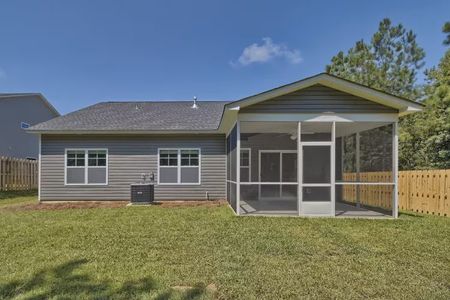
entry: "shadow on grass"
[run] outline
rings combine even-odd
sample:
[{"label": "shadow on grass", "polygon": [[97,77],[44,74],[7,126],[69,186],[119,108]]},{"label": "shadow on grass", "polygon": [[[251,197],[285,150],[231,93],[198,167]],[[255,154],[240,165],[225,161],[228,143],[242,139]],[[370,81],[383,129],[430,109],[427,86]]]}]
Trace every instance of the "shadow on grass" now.
[{"label": "shadow on grass", "polygon": [[425,217],[426,215],[419,213],[418,213],[411,211],[399,211],[399,217],[404,216],[410,217],[421,218]]},{"label": "shadow on grass", "polygon": [[0,191],[0,200],[9,199],[20,197],[37,196],[37,190],[25,190],[23,191]]},{"label": "shadow on grass", "polygon": [[202,299],[209,294],[211,294],[211,292],[208,293],[207,288],[204,284],[200,283],[183,291],[172,289],[171,289],[158,295],[155,299],[158,300],[166,300],[174,298],[177,299],[181,299],[185,300],[190,299]]},{"label": "shadow on grass", "polygon": [[85,258],[79,260],[73,260],[58,266],[37,272],[32,277],[25,280],[16,280],[6,283],[0,283],[0,299],[11,299],[20,296],[20,298],[32,300],[53,298],[62,299],[80,298],[89,299],[128,299],[139,298],[150,295],[156,295],[156,299],[169,299],[173,296],[178,296],[177,299],[195,299],[201,297],[205,294],[205,289],[204,285],[199,285],[180,294],[178,294],[171,290],[164,292],[157,292],[157,285],[154,279],[150,277],[145,277],[138,280],[124,282],[120,287],[113,287],[109,281],[94,281],[89,275],[81,273],[78,269],[88,262]]}]

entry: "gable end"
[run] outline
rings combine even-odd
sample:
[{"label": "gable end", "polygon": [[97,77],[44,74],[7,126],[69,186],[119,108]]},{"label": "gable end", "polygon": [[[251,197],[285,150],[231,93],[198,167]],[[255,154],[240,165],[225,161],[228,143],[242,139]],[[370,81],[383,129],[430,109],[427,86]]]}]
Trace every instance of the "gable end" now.
[{"label": "gable end", "polygon": [[343,92],[318,84],[310,87],[283,95],[252,105],[242,108],[239,113],[292,113],[296,112],[301,113],[321,113],[325,112],[348,113],[398,113],[398,110],[366,99]]}]

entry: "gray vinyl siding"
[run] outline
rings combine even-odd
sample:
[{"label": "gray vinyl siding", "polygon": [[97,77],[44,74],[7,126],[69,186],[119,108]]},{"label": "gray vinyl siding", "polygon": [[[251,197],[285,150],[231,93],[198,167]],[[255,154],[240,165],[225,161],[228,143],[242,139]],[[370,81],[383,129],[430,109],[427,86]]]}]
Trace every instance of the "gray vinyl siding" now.
[{"label": "gray vinyl siding", "polygon": [[[41,201],[62,200],[129,200],[130,194],[129,184],[140,181],[142,173],[155,173],[155,182],[157,182],[158,148],[201,148],[201,185],[155,185],[155,199],[160,200],[205,200],[208,191],[210,199],[226,199],[226,168],[225,139],[224,135],[202,135],[128,136],[115,136],[61,135],[57,136],[43,135],[41,143]],[[66,148],[108,148],[108,185],[98,186],[81,185],[77,186],[64,186],[64,154]]]},{"label": "gray vinyl siding", "polygon": [[38,136],[27,132],[21,128],[21,122],[27,123],[31,126],[48,120],[56,117],[58,115],[47,107],[38,95],[26,95],[22,96],[12,96],[8,97],[2,96],[0,99],[0,156],[7,156],[19,158],[38,158]]},{"label": "gray vinyl siding", "polygon": [[348,113],[399,113],[396,109],[392,108],[355,96],[336,90],[320,85],[315,85],[308,88],[281,96],[259,103],[241,109],[239,113],[320,113],[325,112]]}]

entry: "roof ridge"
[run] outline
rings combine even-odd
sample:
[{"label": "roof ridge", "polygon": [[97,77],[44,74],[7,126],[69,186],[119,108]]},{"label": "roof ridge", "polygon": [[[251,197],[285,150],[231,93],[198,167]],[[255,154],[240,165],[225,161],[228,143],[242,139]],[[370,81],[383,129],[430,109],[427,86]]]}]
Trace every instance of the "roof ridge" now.
[{"label": "roof ridge", "polygon": [[[102,101],[97,103],[97,104],[102,103],[189,103],[193,101],[194,100],[129,100],[131,101],[123,100],[105,100],[107,101]],[[197,102],[203,103],[207,102],[218,103],[226,103],[233,102],[230,100],[197,100]]]}]

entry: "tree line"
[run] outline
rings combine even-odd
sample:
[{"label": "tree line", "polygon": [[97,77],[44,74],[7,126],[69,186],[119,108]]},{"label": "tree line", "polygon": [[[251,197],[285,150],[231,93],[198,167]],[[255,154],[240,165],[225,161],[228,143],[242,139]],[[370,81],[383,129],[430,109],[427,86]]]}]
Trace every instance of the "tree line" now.
[{"label": "tree line", "polygon": [[[423,169],[450,169],[450,49],[447,49],[437,66],[422,71],[424,65],[425,51],[417,44],[416,35],[412,30],[407,30],[402,24],[394,25],[389,18],[384,18],[379,24],[378,31],[374,33],[369,42],[362,40],[357,41],[354,46],[345,52],[341,51],[332,57],[330,64],[326,66],[326,72],[401,97],[423,103],[425,107],[423,112],[405,116],[400,119],[399,148],[399,168],[404,170]],[[441,30],[445,36],[443,42],[444,47],[450,47],[450,22],[446,22]],[[417,78],[421,71],[426,79],[424,83],[419,84]]]}]

